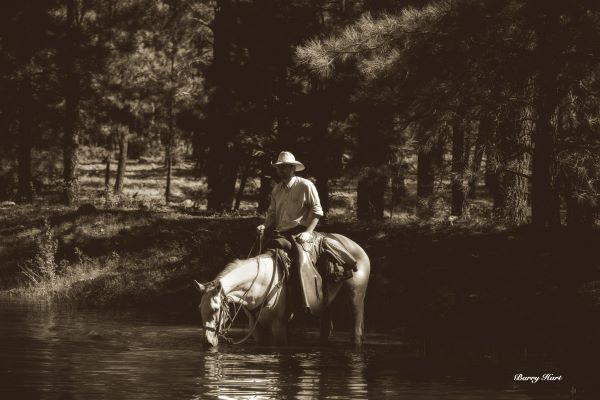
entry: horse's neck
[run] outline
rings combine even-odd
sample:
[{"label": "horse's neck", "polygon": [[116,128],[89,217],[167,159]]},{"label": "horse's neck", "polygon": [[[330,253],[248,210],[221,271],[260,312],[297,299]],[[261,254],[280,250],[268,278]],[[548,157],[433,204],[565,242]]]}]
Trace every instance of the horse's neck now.
[{"label": "horse's neck", "polygon": [[247,260],[240,261],[237,267],[220,278],[221,284],[226,295],[231,295],[240,299],[245,293],[252,298],[260,295],[260,293],[254,293],[258,289],[262,288],[268,284],[273,272],[272,261],[269,257],[255,257]]}]

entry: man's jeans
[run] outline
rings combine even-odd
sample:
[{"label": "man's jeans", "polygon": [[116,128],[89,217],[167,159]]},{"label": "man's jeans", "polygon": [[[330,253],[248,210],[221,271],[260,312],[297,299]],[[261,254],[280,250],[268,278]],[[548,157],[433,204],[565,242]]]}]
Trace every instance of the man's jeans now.
[{"label": "man's jeans", "polygon": [[285,250],[288,254],[292,249],[292,236],[294,236],[305,231],[306,227],[299,225],[284,232],[280,232],[276,230],[273,232],[270,238],[265,247],[266,249],[273,248],[279,248]]}]

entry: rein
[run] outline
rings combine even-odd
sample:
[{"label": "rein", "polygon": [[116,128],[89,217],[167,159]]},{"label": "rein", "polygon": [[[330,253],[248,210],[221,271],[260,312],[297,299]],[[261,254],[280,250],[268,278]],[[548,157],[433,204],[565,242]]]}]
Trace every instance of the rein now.
[{"label": "rein", "polygon": [[[236,307],[236,303],[221,290],[220,294],[222,302],[226,304],[221,308],[216,326],[218,328],[206,327],[205,329],[215,332],[219,338],[230,344],[236,345],[243,343],[251,337],[257,327],[260,316],[265,306],[270,299],[273,291],[280,289],[286,277],[285,268],[282,268],[283,273],[281,279],[274,285],[277,268],[277,258],[274,259],[272,276],[264,297],[259,306],[253,310],[249,310],[242,304],[258,277],[258,272],[250,286],[245,292],[239,301],[239,307]],[[255,317],[255,322],[245,337],[240,340],[235,341],[227,335],[237,316],[242,308],[246,308],[250,313],[255,314],[258,308],[258,313]],[[232,318],[230,311],[230,306],[233,302],[234,314]],[[257,258],[258,271],[260,269],[260,259]],[[225,328],[221,329],[221,324],[228,324]]]},{"label": "rein", "polygon": [[259,232],[253,243],[251,248],[246,258],[248,259],[252,253],[256,244],[257,240],[259,241],[259,250],[257,254],[258,255],[260,255],[262,252],[262,248],[263,232]]}]

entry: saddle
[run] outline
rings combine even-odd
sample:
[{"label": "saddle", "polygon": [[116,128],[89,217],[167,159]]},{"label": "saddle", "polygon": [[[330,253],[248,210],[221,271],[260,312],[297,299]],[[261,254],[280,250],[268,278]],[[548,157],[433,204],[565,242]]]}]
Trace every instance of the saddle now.
[{"label": "saddle", "polygon": [[315,233],[313,242],[300,243],[296,240],[292,240],[292,270],[297,272],[300,289],[301,305],[303,309],[316,316],[320,315],[322,311],[328,304],[328,283],[336,283],[352,277],[352,271],[356,271],[356,261],[341,243],[331,236]]}]

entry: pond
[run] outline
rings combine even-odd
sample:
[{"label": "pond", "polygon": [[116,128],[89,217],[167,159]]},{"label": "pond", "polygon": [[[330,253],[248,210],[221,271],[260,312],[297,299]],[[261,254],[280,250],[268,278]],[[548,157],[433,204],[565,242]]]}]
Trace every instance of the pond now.
[{"label": "pond", "polygon": [[330,346],[319,346],[317,332],[297,332],[294,346],[282,348],[262,348],[251,345],[224,346],[215,351],[203,349],[199,340],[200,322],[191,322],[191,316],[172,316],[79,309],[0,300],[0,399],[271,399],[289,398],[308,399],[320,398],[335,399],[397,398],[417,400],[436,399],[569,399],[565,385],[553,383],[524,384],[515,382],[506,368],[454,367],[450,361],[440,369],[437,363],[418,356],[398,336],[368,333],[364,348],[358,351],[349,345],[347,335],[335,336]]}]

